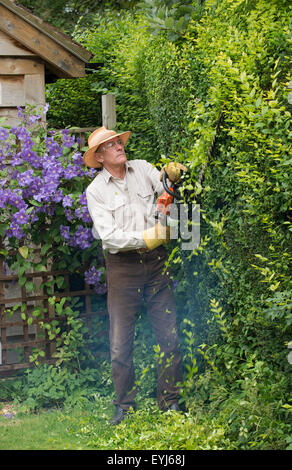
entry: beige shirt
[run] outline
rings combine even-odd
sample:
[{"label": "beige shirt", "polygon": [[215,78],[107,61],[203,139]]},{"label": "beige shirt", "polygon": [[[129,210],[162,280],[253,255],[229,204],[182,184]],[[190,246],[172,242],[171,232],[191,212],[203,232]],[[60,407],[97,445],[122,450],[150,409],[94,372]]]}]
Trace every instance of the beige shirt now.
[{"label": "beige shirt", "polygon": [[146,246],[142,235],[144,230],[155,225],[156,221],[154,217],[156,209],[156,197],[162,194],[164,190],[160,178],[160,173],[153,165],[144,160],[132,160],[126,162],[126,174],[124,180],[114,177],[104,168],[95,178],[87,188],[86,193],[88,208],[91,217],[93,221],[93,237],[102,239],[102,248],[112,253],[142,248]]}]

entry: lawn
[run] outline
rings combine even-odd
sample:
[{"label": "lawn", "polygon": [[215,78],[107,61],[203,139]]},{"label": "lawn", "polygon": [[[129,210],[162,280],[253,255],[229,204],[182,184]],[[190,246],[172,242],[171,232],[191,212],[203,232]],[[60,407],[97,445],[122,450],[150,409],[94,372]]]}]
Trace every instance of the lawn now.
[{"label": "lawn", "polygon": [[[65,419],[64,411],[60,410],[54,410],[52,411],[42,411],[38,413],[28,414],[17,414],[8,418],[0,416],[0,450],[63,450],[70,449],[74,450],[83,449],[89,449],[86,443],[86,438],[81,438],[70,432],[70,426],[68,426],[68,419]],[[82,419],[83,412],[79,410],[75,411],[70,411],[70,418],[72,421]]]},{"label": "lawn", "polygon": [[114,410],[110,397],[97,396],[94,402],[88,402],[81,407],[47,410],[43,410],[36,413],[17,413],[15,409],[13,416],[3,417],[3,406],[0,418],[0,450],[178,450],[204,450],[234,448],[234,444],[225,436],[225,430],[222,424],[212,419],[207,420],[194,414],[170,412],[163,413],[159,411],[153,399],[144,400],[140,405],[138,411],[129,415],[126,420],[119,425],[114,427],[109,425],[108,421]]}]

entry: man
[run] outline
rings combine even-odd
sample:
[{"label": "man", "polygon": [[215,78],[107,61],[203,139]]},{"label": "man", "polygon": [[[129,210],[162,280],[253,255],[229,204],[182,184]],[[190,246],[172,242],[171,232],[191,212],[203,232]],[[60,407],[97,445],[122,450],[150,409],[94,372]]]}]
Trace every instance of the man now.
[{"label": "man", "polygon": [[[160,349],[162,360],[158,361],[158,375],[157,394],[159,409],[164,410],[179,410],[178,402],[179,392],[178,383],[182,381],[181,364],[181,357],[178,346],[175,305],[168,272],[165,272],[166,251],[162,244],[168,237],[167,231],[154,218],[156,196],[163,192],[159,171],[145,160],[136,160],[128,161],[124,148],[130,136],[130,132],[119,133],[102,127],[93,132],[88,139],[89,149],[84,155],[84,161],[87,166],[102,169],[88,187],[86,191],[88,207],[93,223],[93,233],[96,238],[101,238],[103,250],[106,254],[107,300],[110,325],[110,349],[113,381],[117,398],[114,402],[116,410],[110,424],[117,424],[121,422],[130,408],[135,409],[135,397],[137,392],[135,384],[135,374],[133,364],[133,345],[136,316],[144,299]],[[175,177],[176,169],[172,168]]]}]

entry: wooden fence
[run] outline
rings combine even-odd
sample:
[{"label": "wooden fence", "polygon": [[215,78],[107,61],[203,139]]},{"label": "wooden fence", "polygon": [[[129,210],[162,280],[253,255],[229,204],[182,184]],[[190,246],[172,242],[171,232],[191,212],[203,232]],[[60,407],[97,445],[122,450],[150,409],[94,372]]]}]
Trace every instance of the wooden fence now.
[{"label": "wooden fence", "polygon": [[[0,255],[0,376],[12,375],[15,371],[32,366],[30,356],[36,347],[43,351],[43,356],[40,362],[49,363],[55,363],[54,354],[56,347],[56,339],[50,340],[48,331],[41,328],[40,322],[51,324],[56,318],[54,306],[50,304],[49,299],[52,295],[46,286],[46,282],[62,275],[65,281],[65,289],[59,292],[54,292],[54,296],[61,298],[66,297],[71,298],[78,297],[83,305],[80,317],[88,326],[89,335],[95,334],[95,339],[107,333],[106,328],[96,333],[93,325],[108,314],[105,308],[100,309],[94,301],[96,295],[93,289],[80,276],[77,288],[72,285],[72,274],[68,271],[57,271],[51,270],[39,272],[25,272],[25,277],[34,282],[36,289],[32,292],[27,292],[25,286],[18,286],[18,274],[6,272],[4,258]],[[69,131],[80,136],[80,149],[84,146],[86,132],[91,132],[93,128],[76,128]],[[41,319],[30,314],[37,306],[43,313]]]}]

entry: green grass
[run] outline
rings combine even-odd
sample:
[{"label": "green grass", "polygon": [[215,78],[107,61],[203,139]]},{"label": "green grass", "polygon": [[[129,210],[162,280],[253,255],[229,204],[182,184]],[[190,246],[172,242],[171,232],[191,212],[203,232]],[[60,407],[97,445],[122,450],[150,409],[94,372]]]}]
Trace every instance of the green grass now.
[{"label": "green grass", "polygon": [[[68,420],[64,420],[64,411],[58,410],[52,411],[43,411],[36,414],[27,414],[17,415],[10,419],[0,417],[0,450],[69,450],[90,449],[87,445],[86,438],[80,438],[70,432],[70,426],[68,426]],[[82,419],[84,413],[78,410],[65,413],[71,420]]]},{"label": "green grass", "polygon": [[[277,442],[265,442],[265,437],[253,434],[248,437],[248,441],[241,442],[236,432],[232,431],[232,419],[229,423],[224,414],[211,415],[208,411],[201,408],[195,408],[185,413],[167,412],[163,413],[158,408],[155,399],[149,397],[138,403],[138,410],[134,413],[130,413],[128,417],[117,426],[108,425],[108,421],[114,411],[111,397],[106,397],[96,394],[93,401],[85,401],[73,409],[68,407],[35,413],[22,412],[9,419],[0,416],[0,450],[158,450],[234,450],[254,448],[260,448],[273,449],[277,448]],[[283,441],[280,448],[286,447]]]},{"label": "green grass", "polygon": [[10,419],[0,417],[0,450],[117,450],[182,450],[224,448],[229,443],[224,438],[224,430],[221,424],[212,421],[201,420],[193,414],[163,413],[159,411],[154,399],[146,399],[141,403],[137,412],[129,415],[124,422],[117,426],[109,426],[108,421],[114,410],[110,397],[97,396],[94,402],[89,402],[81,409],[63,409],[33,413],[20,413]]}]

